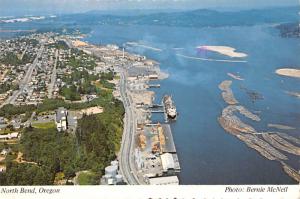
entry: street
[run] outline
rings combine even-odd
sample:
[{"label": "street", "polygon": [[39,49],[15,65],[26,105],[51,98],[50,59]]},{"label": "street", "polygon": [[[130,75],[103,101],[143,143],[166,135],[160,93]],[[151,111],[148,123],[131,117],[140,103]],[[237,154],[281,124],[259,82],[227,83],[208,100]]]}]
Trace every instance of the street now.
[{"label": "street", "polygon": [[19,86],[19,90],[13,92],[13,94],[2,104],[0,108],[7,104],[14,104],[16,99],[17,99],[20,94],[27,88],[27,86],[31,79],[34,68],[36,68],[36,66],[42,53],[44,49],[44,45],[42,44],[41,48],[40,48],[38,53],[35,59],[31,65],[29,67],[25,75],[23,80],[20,82]]}]

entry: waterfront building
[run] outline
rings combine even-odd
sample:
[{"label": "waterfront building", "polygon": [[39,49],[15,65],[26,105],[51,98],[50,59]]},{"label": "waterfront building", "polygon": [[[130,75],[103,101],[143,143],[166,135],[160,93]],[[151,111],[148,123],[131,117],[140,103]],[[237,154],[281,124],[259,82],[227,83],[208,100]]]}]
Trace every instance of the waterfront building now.
[{"label": "waterfront building", "polygon": [[169,176],[165,177],[151,178],[149,180],[149,184],[152,185],[179,185],[179,180],[177,176]]}]

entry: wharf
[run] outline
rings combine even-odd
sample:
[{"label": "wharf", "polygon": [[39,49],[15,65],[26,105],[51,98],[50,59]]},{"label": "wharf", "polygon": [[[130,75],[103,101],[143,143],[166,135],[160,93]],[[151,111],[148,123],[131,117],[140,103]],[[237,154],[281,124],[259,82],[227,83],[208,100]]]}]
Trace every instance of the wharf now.
[{"label": "wharf", "polygon": [[149,88],[160,88],[160,84],[149,84]]},{"label": "wharf", "polygon": [[165,144],[162,150],[163,153],[176,153],[176,149],[172,133],[171,129],[169,124],[161,124],[161,126],[162,126],[165,137]]}]

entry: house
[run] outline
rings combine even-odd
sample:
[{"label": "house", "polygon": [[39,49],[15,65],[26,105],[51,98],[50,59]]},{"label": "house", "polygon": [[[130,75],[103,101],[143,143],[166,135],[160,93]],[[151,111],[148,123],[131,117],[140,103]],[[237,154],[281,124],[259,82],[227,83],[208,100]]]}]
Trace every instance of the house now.
[{"label": "house", "polygon": [[0,130],[3,129],[5,129],[7,125],[7,124],[4,118],[2,117],[0,117]]},{"label": "house", "polygon": [[6,124],[5,119],[2,117],[0,117],[0,125]]}]

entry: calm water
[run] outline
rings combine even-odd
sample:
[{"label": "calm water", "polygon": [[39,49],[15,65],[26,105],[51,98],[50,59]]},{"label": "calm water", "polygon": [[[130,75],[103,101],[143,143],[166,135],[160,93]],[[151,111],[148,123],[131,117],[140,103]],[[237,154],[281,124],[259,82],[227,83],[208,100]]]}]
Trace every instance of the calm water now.
[{"label": "calm water", "polygon": [[[182,184],[290,184],[295,182],[283,172],[280,165],[276,162],[267,160],[261,156],[254,150],[249,148],[242,142],[230,135],[221,128],[217,119],[225,105],[217,85],[224,80],[231,79],[227,74],[228,72],[240,75],[245,81],[233,80],[233,91],[240,104],[252,111],[260,111],[261,122],[257,123],[248,120],[244,120],[260,131],[268,131],[267,123],[283,124],[297,127],[298,131],[288,131],[289,135],[299,135],[300,123],[300,99],[287,95],[285,91],[300,92],[300,81],[296,79],[279,77],[274,73],[277,68],[288,66],[293,67],[300,66],[300,43],[298,39],[288,39],[280,38],[276,30],[270,25],[243,27],[204,28],[192,28],[153,26],[124,26],[101,25],[92,27],[93,31],[87,36],[86,41],[98,44],[109,44],[114,43],[121,46],[125,43],[134,41],[163,50],[159,51],[137,47],[130,48],[129,51],[145,55],[149,58],[159,61],[162,69],[170,74],[169,78],[160,82],[161,88],[156,90],[156,100],[159,102],[164,94],[172,94],[180,114],[177,121],[171,124],[182,170],[179,177]],[[234,47],[239,52],[247,53],[248,57],[244,59],[248,63],[228,63],[203,61],[183,58],[175,55],[178,53],[194,57],[198,56],[219,59],[229,59],[231,58],[211,53],[204,53],[198,54],[195,48],[200,45],[222,45]],[[262,94],[264,98],[253,103],[241,86]],[[300,163],[299,158],[291,157],[288,163],[298,170]],[[163,120],[160,115],[154,114],[153,120]],[[0,38],[5,38],[7,34],[1,33]]]},{"label": "calm water", "polygon": [[[160,62],[162,70],[166,71],[171,75],[168,79],[160,82],[162,87],[156,90],[156,100],[160,101],[163,94],[172,94],[180,114],[177,121],[171,124],[182,169],[180,176],[181,184],[289,184],[295,182],[283,172],[280,165],[276,162],[267,160],[238,140],[224,131],[217,122],[217,118],[226,105],[222,99],[218,84],[226,79],[231,79],[227,76],[228,72],[239,74],[245,81],[233,80],[233,91],[240,104],[253,111],[261,111],[260,115],[263,121],[257,123],[250,123],[258,130],[267,131],[267,123],[277,123],[289,125],[300,128],[300,100],[283,93],[287,91],[300,91],[300,81],[295,79],[279,77],[273,72],[278,68],[286,66],[300,66],[299,51],[300,53],[299,39],[284,39],[279,37],[275,29],[270,25],[246,27],[202,28],[198,29],[155,26],[122,26],[100,25],[93,28],[93,32],[85,39],[90,42],[105,44],[114,43],[121,46],[125,43],[132,41],[162,49],[162,51],[156,51],[139,47],[132,47],[130,51],[145,55]],[[188,59],[176,56],[177,53],[193,56],[198,56],[195,47],[200,45],[225,45],[233,47],[238,51],[248,53],[247,63],[233,63],[211,62]],[[260,93],[264,98],[253,103],[241,86]],[[230,58],[212,53],[200,53],[202,57],[226,59]],[[299,160],[293,158],[289,163],[295,167],[299,165]],[[154,115],[153,120],[161,119],[159,115]],[[288,132],[292,135],[297,132]],[[183,48],[176,50],[172,48]]]}]

